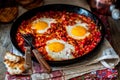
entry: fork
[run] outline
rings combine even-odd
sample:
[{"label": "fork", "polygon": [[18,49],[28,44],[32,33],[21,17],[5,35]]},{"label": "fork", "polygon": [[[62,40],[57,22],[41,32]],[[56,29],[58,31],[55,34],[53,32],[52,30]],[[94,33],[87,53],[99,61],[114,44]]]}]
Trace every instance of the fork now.
[{"label": "fork", "polygon": [[42,53],[38,53],[40,52],[36,49],[35,48],[33,44],[32,45],[33,40],[33,36],[30,34],[22,34],[22,36],[26,43],[31,47],[32,51],[34,54],[39,63],[46,69],[47,73],[50,73],[52,69],[51,68],[47,62],[45,60],[41,54]]}]

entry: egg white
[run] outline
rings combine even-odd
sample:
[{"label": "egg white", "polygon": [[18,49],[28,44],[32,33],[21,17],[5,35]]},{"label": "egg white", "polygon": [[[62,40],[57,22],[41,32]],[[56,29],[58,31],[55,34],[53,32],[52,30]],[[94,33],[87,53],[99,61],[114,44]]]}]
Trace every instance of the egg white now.
[{"label": "egg white", "polygon": [[[49,56],[54,60],[58,60],[56,61],[62,60],[73,59],[74,57],[72,54],[72,52],[76,51],[75,50],[74,46],[68,43],[63,41],[63,40],[52,39],[52,40],[47,41],[46,44],[45,48],[48,54],[48,56]],[[64,46],[65,46],[63,50],[59,52],[54,52],[50,50],[49,51],[48,44],[52,43],[53,42],[58,42],[64,44]]]},{"label": "egg white", "polygon": [[51,23],[56,23],[56,20],[51,18],[41,18],[39,19],[38,19],[32,22],[32,24],[34,24],[40,21],[43,21],[47,23],[48,24],[48,28],[47,26],[44,30],[37,30],[35,27],[35,26],[30,27],[33,29],[36,29],[37,33],[43,33],[47,31],[51,26]]},{"label": "egg white", "polygon": [[87,33],[83,36],[76,36],[71,33],[72,29],[77,26],[81,26],[85,28],[87,30],[88,30],[88,26],[87,28],[88,24],[84,23],[83,23],[80,21],[76,21],[76,24],[72,25],[73,26],[70,25],[66,26],[66,30],[69,36],[73,38],[73,39],[77,39],[78,40],[83,39],[88,36],[89,36],[90,32],[85,32]]}]

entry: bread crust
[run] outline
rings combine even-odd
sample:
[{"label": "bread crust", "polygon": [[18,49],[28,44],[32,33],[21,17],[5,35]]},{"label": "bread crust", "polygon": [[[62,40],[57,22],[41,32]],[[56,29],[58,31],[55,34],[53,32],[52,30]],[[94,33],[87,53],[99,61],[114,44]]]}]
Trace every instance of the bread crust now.
[{"label": "bread crust", "polygon": [[18,13],[18,7],[16,6],[14,7],[10,7],[0,8],[0,22],[7,23],[12,21],[17,17]]},{"label": "bread crust", "polygon": [[[25,65],[25,59],[23,57],[13,54],[9,52],[7,52],[4,57],[4,63],[6,67],[8,72],[9,72],[10,75],[16,75],[17,73],[17,75],[22,73],[26,70]],[[15,59],[12,59],[13,58]]]}]

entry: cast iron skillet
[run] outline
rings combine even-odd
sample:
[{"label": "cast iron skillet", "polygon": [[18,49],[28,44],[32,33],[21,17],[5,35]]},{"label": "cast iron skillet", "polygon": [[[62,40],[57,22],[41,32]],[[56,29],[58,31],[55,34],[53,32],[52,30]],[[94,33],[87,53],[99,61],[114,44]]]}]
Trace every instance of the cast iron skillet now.
[{"label": "cast iron skillet", "polygon": [[[42,6],[31,10],[25,13],[18,18],[13,24],[10,32],[10,36],[12,43],[16,49],[22,53],[24,56],[24,54],[20,48],[18,47],[18,43],[16,42],[16,38],[15,38],[18,27],[19,27],[23,20],[27,20],[31,18],[35,15],[37,14],[35,13],[47,11],[53,10],[51,11],[65,11],[63,10],[70,12],[74,12],[80,14],[82,14],[91,18],[97,25],[101,32],[102,36],[101,35],[101,40],[98,44],[92,51],[87,54],[82,56],[82,57],[75,58],[75,59],[60,61],[47,61],[50,65],[55,66],[61,66],[75,63],[79,61],[87,59],[89,57],[95,56],[95,54],[93,54],[94,51],[98,49],[100,45],[103,40],[104,36],[104,27],[102,23],[98,17],[93,14],[93,13],[89,11],[84,8],[72,5],[62,4],[51,4],[43,6]],[[37,60],[33,57],[32,59],[35,61]]]}]

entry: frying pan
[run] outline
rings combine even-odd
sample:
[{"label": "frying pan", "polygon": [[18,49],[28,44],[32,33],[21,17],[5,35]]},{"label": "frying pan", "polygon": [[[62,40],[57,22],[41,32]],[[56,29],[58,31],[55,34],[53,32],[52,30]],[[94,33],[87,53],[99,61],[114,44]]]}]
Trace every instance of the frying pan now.
[{"label": "frying pan", "polygon": [[[104,26],[98,17],[94,14],[88,10],[84,8],[78,6],[65,4],[48,4],[50,5],[46,5],[36,8],[33,9],[28,11],[22,15],[18,18],[16,20],[13,24],[10,31],[10,35],[11,41],[14,47],[24,55],[24,51],[23,53],[22,51],[19,47],[17,41],[16,43],[16,38],[15,38],[17,31],[18,27],[19,27],[23,20],[27,20],[31,18],[36,15],[36,13],[40,12],[51,11],[51,10],[54,11],[64,11],[64,10],[68,12],[75,12],[75,13],[84,15],[90,18],[94,21],[94,24],[95,22],[98,28],[99,28],[102,35],[101,34],[101,39],[100,41],[94,49],[88,53],[84,55],[74,59],[59,61],[46,61],[52,66],[61,66],[71,64],[84,60],[89,57],[95,56],[96,55],[92,53],[97,50],[102,42],[104,38]],[[37,60],[33,57],[31,58],[35,61]]]}]

